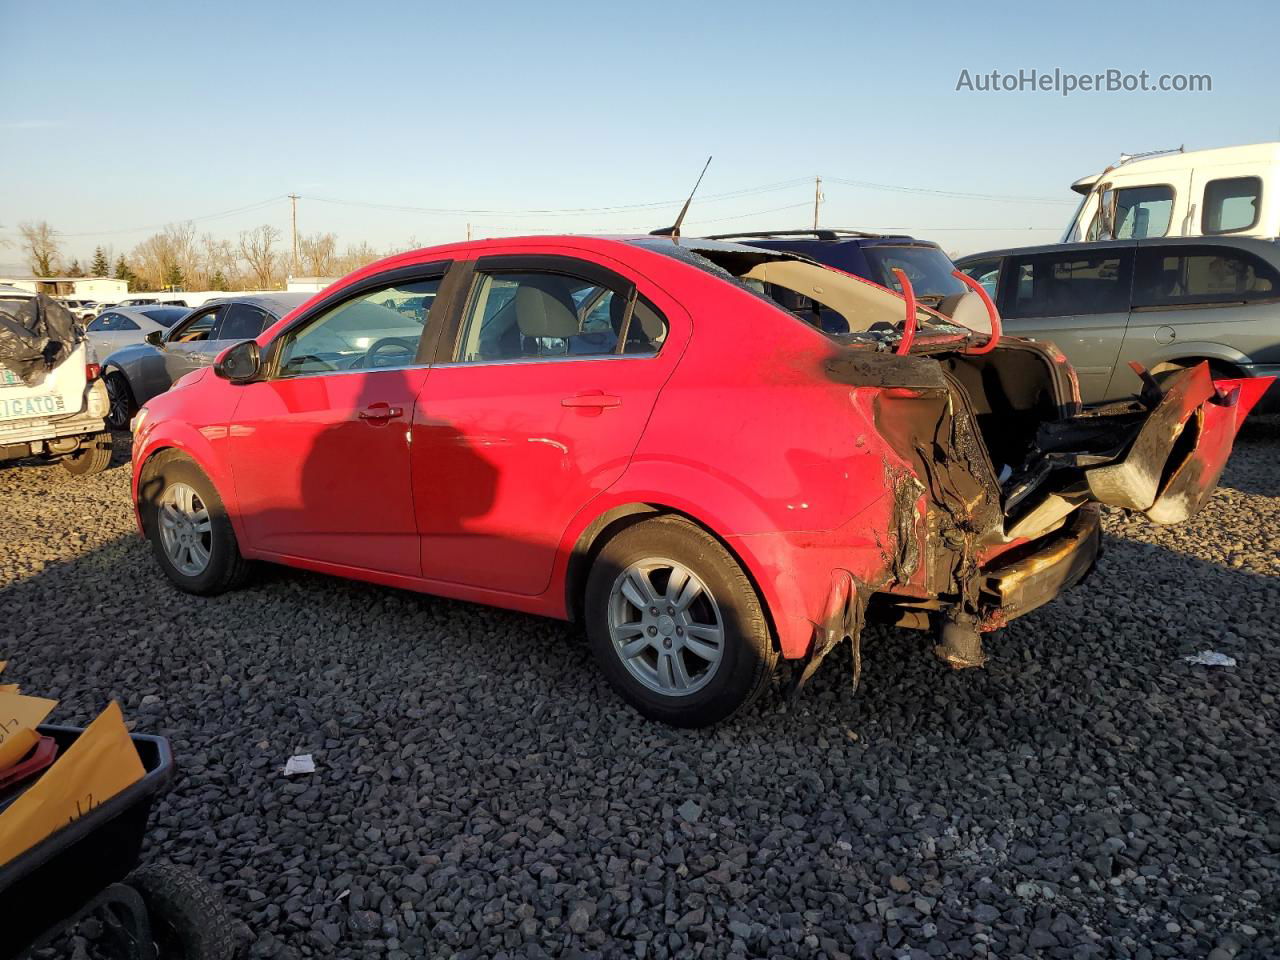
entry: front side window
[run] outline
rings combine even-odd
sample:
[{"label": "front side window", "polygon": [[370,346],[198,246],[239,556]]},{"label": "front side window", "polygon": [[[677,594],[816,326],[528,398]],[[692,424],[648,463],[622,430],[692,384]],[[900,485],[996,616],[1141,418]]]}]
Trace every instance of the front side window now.
[{"label": "front side window", "polygon": [[1211,180],[1206,184],[1204,192],[1204,207],[1202,219],[1202,232],[1206,234],[1217,234],[1243,231],[1256,226],[1259,217],[1262,183],[1260,178],[1252,176]]},{"label": "front side window", "polygon": [[992,258],[969,263],[961,268],[965,274],[974,279],[984,288],[990,297],[995,298],[997,290],[1001,262],[1000,258]]},{"label": "front side window", "polygon": [[1005,314],[1011,318],[1020,318],[1083,315],[1127,311],[1129,306],[1129,285],[1123,257],[1110,253],[1078,253],[1069,255],[1043,255],[1012,260],[1012,290],[1008,296],[1011,303]]},{"label": "front side window", "polygon": [[374,369],[395,369],[415,365],[419,344],[441,283],[440,276],[430,279],[398,283],[362,294],[332,307],[301,326],[284,334],[279,356],[279,376],[286,377],[321,374],[347,370]]},{"label": "front side window", "polygon": [[226,310],[226,304],[196,314],[173,331],[168,342],[177,343],[193,343],[208,340],[216,324]]},{"label": "front side window", "polygon": [[1174,188],[1168,185],[1149,185],[1115,190],[1114,239],[1135,239],[1166,236],[1170,224],[1174,200]]},{"label": "front side window", "polygon": [[1135,306],[1191,305],[1273,299],[1280,296],[1280,272],[1264,261],[1247,252],[1217,247],[1153,247],[1140,250],[1134,293]]},{"label": "front side window", "polygon": [[456,359],[461,362],[488,362],[657,352],[666,336],[666,323],[654,307],[639,297],[628,314],[628,297],[602,284],[565,274],[546,272],[480,273],[473,288]]}]

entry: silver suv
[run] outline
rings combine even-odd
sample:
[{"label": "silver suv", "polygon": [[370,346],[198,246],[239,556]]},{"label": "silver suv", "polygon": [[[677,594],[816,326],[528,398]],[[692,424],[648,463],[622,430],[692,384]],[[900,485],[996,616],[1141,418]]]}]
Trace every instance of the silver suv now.
[{"label": "silver suv", "polygon": [[[1141,390],[1141,381],[1129,365],[1133,360],[1159,377],[1207,359],[1216,379],[1280,375],[1280,245],[1273,241],[1253,238],[1188,237],[1060,244],[993,251],[962,257],[956,265],[985,286],[995,299],[1004,320],[1004,333],[1056,343],[1077,371],[1083,402],[1093,403],[1133,396]],[[1280,391],[1272,389],[1257,409],[1280,407]]]}]

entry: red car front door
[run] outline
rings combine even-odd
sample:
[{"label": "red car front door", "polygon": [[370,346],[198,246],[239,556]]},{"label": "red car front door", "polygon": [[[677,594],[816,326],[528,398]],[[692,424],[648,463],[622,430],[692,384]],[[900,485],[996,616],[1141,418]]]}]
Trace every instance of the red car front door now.
[{"label": "red car front door", "polygon": [[410,482],[409,443],[414,406],[431,368],[418,357],[426,321],[440,283],[440,266],[435,274],[377,286],[325,307],[281,335],[269,350],[271,374],[266,381],[245,385],[230,426],[230,455],[248,548],[256,553],[410,576],[420,574],[418,541]]},{"label": "red car front door", "polygon": [[638,442],[661,386],[670,374],[688,334],[688,321],[676,304],[641,284],[638,297],[633,279],[570,257],[488,257],[479,261],[448,362],[436,363],[415,410],[411,458],[423,577],[530,597],[542,593],[549,584],[557,546],[574,516],[622,474]]}]

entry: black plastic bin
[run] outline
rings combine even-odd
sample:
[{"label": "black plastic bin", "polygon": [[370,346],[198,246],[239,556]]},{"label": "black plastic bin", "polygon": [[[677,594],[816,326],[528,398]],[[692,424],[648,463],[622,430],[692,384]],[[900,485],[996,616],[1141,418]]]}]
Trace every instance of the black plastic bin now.
[{"label": "black plastic bin", "polygon": [[[138,863],[152,802],[173,780],[174,767],[169,744],[164,738],[137,734],[131,736],[145,771],[144,777],[0,868],[0,960],[9,960],[22,954],[47,933],[55,933],[78,915],[103,889],[124,879]],[[60,756],[83,731],[78,727],[40,726],[39,733],[57,740]]]}]

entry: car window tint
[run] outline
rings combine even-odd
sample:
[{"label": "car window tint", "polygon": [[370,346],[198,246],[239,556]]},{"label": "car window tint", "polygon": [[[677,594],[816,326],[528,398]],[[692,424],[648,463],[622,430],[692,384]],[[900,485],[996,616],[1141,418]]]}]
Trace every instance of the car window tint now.
[{"label": "car window tint", "polygon": [[420,340],[440,285],[440,277],[396,284],[368,292],[334,306],[300,328],[286,334],[280,353],[279,366],[281,376],[313,375],[353,369],[391,369],[414,365]]},{"label": "car window tint", "polygon": [[457,357],[462,363],[612,354],[617,352],[618,340],[626,312],[626,299],[600,284],[563,274],[535,273],[480,274],[473,289]]},{"label": "car window tint", "polygon": [[994,258],[971,262],[960,268],[966,274],[979,282],[991,297],[995,297],[997,288],[1001,261],[999,258]]},{"label": "car window tint", "polygon": [[242,303],[232,303],[228,309],[215,335],[218,340],[243,340],[255,338],[260,334],[267,324],[269,316],[264,310],[254,305]]},{"label": "car window tint", "polygon": [[205,312],[198,313],[175,330],[169,342],[184,343],[200,342],[208,339],[217,322],[227,306],[220,305]]},{"label": "car window tint", "polygon": [[108,330],[109,316],[102,316],[92,321],[86,328],[88,332],[102,332]]},{"label": "car window tint", "polygon": [[1010,318],[1078,315],[1125,311],[1129,305],[1129,291],[1122,256],[1109,253],[1073,253],[1069,255],[1046,255],[1014,259],[1011,264],[1013,289],[1009,296],[1011,304],[1005,312]]},{"label": "car window tint", "polygon": [[1257,177],[1239,177],[1212,180],[1206,184],[1204,192],[1204,209],[1202,219],[1202,233],[1215,234],[1246,230],[1256,225],[1259,213],[1262,187],[1261,179]]},{"label": "car window tint", "polygon": [[628,327],[628,331],[624,350],[624,354],[653,354],[659,351],[668,333],[668,326],[664,317],[642,294],[636,300]]},{"label": "car window tint", "polygon": [[126,331],[135,331],[140,329],[137,323],[126,317],[120,316],[116,325],[111,329]]},{"label": "car window tint", "polygon": [[1115,190],[1116,203],[1114,237],[1118,239],[1127,239],[1164,236],[1168,232],[1174,200],[1174,189],[1167,185],[1151,185]]},{"label": "car window tint", "polygon": [[1139,251],[1134,291],[1134,305],[1151,306],[1243,301],[1275,298],[1280,296],[1280,272],[1260,258],[1246,252],[1216,247],[1152,247]]}]

